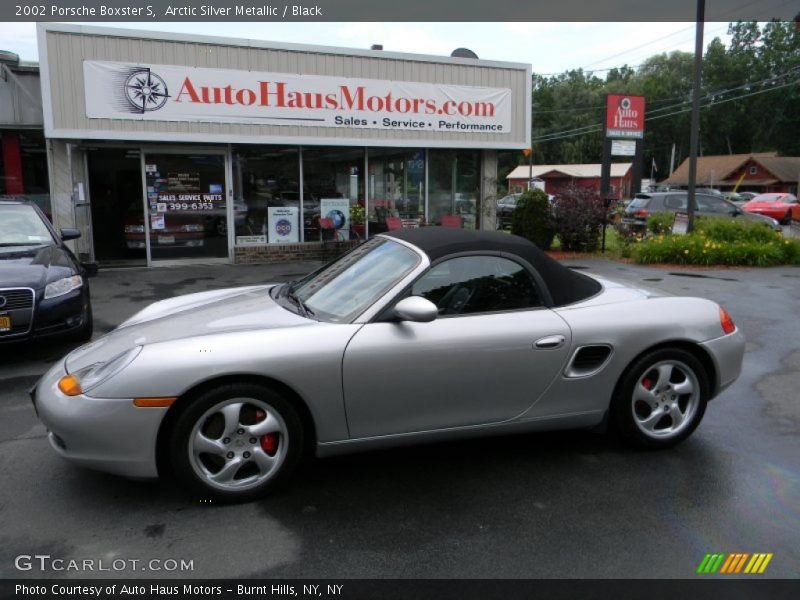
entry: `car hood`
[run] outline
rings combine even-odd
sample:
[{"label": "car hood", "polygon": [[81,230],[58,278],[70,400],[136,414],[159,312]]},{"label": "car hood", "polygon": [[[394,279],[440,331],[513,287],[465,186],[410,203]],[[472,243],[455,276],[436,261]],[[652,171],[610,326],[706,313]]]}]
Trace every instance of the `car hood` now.
[{"label": "car hood", "polygon": [[48,246],[22,247],[0,247],[0,288],[7,287],[28,287],[37,290],[43,288],[49,282],[75,274],[76,270],[73,262],[65,250],[57,246]]},{"label": "car hood", "polygon": [[71,372],[97,362],[104,362],[136,346],[192,337],[258,329],[266,330],[280,328],[314,325],[316,321],[302,317],[278,304],[270,297],[269,292],[273,285],[239,287],[185,295],[154,303],[137,313],[110,333],[79,348],[66,357],[66,371]]}]

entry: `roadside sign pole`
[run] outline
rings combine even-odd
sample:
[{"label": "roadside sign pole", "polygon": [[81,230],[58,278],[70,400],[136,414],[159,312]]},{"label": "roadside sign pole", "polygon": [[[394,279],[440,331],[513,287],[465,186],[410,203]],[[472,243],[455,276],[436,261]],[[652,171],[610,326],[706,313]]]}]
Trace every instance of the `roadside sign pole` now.
[{"label": "roadside sign pole", "polygon": [[698,147],[699,135],[699,115],[701,90],[703,41],[704,17],[705,0],[697,0],[696,37],[695,43],[694,76],[691,118],[690,147],[687,208],[688,218],[687,232],[693,231],[694,225],[694,213]]},{"label": "roadside sign pole", "polygon": [[[601,245],[601,253],[605,253],[606,243],[607,213],[610,203],[609,199],[610,189],[611,153],[612,140],[607,135],[607,120],[604,115],[603,123],[601,171],[600,193],[604,208]],[[608,99],[606,99],[606,106],[608,103]]]}]

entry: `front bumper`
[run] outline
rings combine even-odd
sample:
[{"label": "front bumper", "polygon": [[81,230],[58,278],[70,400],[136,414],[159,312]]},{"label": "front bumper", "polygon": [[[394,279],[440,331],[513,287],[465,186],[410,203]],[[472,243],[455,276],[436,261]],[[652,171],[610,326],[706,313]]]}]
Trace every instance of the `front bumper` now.
[{"label": "front bumper", "polygon": [[738,328],[733,333],[701,343],[700,346],[704,348],[712,358],[717,376],[716,384],[713,395],[714,397],[731,385],[739,376],[741,372],[745,348],[745,337]]},{"label": "front bumper", "polygon": [[83,327],[89,319],[89,295],[84,286],[65,295],[48,299],[40,299],[41,291],[35,293],[33,311],[29,308],[22,311],[18,310],[12,315],[12,323],[23,322],[24,328],[14,328],[9,332],[0,332],[0,344],[7,342],[18,342],[45,337],[71,334]]},{"label": "front bumper", "polygon": [[48,430],[48,438],[54,450],[65,459],[85,467],[129,477],[144,478],[158,477],[156,462],[156,442],[158,430],[167,408],[138,408],[133,405],[133,399],[104,399],[81,395],[69,397],[63,394],[57,386],[58,382],[67,373],[62,360],[43,376],[31,393],[38,416]]}]

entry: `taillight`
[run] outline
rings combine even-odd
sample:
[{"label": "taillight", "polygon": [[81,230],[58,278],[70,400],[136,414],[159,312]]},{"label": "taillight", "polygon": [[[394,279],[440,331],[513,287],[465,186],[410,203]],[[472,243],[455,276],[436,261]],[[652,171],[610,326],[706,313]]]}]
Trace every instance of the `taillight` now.
[{"label": "taillight", "polygon": [[730,334],[734,332],[736,327],[730,315],[724,308],[720,307],[719,311],[720,315],[720,320],[721,326],[725,334]]},{"label": "taillight", "polygon": [[646,209],[639,209],[634,212],[634,217],[644,218],[648,217],[649,213],[650,212]]}]

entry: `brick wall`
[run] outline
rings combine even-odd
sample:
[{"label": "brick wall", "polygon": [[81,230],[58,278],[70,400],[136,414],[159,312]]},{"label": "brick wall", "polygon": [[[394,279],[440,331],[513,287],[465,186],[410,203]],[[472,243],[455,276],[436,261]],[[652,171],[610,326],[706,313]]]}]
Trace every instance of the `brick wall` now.
[{"label": "brick wall", "polygon": [[234,263],[239,264],[272,263],[294,262],[306,260],[327,261],[335,258],[359,244],[358,240],[346,241],[314,242],[291,244],[271,244],[255,246],[237,246],[234,250]]}]

